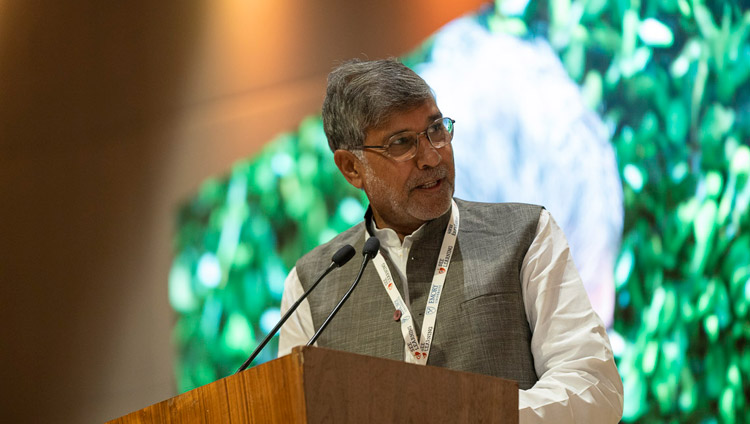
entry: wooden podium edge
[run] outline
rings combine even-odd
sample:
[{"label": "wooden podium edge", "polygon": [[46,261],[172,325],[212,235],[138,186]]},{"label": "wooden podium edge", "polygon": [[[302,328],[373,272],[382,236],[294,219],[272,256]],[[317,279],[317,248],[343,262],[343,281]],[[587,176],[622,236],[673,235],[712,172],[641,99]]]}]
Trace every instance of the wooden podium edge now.
[{"label": "wooden podium edge", "polygon": [[150,424],[180,422],[195,422],[218,423],[233,422],[237,423],[252,422],[305,422],[305,399],[302,382],[303,366],[303,352],[298,351],[199,387],[107,422],[107,424]]},{"label": "wooden podium edge", "polygon": [[432,366],[423,366],[322,348],[301,346],[293,349],[292,353],[192,390],[110,421],[108,423],[126,424],[139,423],[143,424],[194,422],[214,423],[281,422],[285,423],[354,422],[466,422],[518,423],[518,385],[515,381]]},{"label": "wooden podium edge", "polygon": [[293,349],[293,353],[298,352],[302,360],[308,423],[347,422],[465,422],[518,423],[518,383],[511,380],[428,365],[424,366],[411,364],[401,361],[373,357],[323,348],[299,347]]}]

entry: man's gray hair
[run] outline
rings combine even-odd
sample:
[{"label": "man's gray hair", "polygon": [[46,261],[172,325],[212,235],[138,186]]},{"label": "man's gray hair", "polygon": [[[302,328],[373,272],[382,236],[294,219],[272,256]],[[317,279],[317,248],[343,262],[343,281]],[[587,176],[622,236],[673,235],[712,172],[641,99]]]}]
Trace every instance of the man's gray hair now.
[{"label": "man's gray hair", "polygon": [[395,113],[409,110],[420,106],[429,100],[435,100],[432,91],[423,79],[395,58],[381,60],[367,61],[356,59],[345,62],[332,71],[328,77],[328,85],[322,111],[323,122],[330,149],[334,151],[341,149],[349,150],[356,149],[364,144],[366,132],[381,125]]}]

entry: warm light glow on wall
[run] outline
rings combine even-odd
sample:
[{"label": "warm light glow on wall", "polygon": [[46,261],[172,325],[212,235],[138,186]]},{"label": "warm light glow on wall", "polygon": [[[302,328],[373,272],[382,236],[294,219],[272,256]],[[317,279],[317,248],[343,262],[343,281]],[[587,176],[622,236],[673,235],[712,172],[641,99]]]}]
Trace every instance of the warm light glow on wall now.
[{"label": "warm light glow on wall", "polygon": [[[404,55],[406,48],[394,50],[385,46],[400,45],[415,46],[442,24],[477,7],[483,1],[475,0],[460,2],[419,0],[407,2],[392,0],[374,3],[339,0],[323,0],[315,2],[303,2],[292,0],[220,0],[204,2],[203,33],[196,48],[192,69],[193,74],[187,90],[189,103],[204,102],[222,96],[267,88],[283,83],[288,83],[310,76],[302,73],[312,63],[319,63],[319,72],[324,77],[335,62],[352,55],[345,39],[356,37],[362,45],[355,50],[361,55],[395,56]],[[361,15],[362,19],[352,20],[351,15]]]}]

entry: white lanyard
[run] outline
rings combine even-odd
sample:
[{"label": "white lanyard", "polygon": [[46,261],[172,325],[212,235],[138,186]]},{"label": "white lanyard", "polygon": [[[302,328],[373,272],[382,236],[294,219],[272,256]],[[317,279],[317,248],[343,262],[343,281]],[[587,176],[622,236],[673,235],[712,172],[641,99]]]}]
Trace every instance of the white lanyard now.
[{"label": "white lanyard", "polygon": [[374,257],[373,262],[385,288],[394,306],[401,314],[400,318],[402,334],[410,354],[406,357],[407,362],[423,365],[427,364],[432,339],[434,335],[434,329],[439,301],[441,296],[444,283],[453,252],[459,227],[459,211],[454,200],[452,204],[450,221],[446,229],[438,260],[436,264],[432,283],[426,304],[420,340],[416,338],[414,326],[407,307],[395,285],[392,275],[385,260],[380,252]]}]

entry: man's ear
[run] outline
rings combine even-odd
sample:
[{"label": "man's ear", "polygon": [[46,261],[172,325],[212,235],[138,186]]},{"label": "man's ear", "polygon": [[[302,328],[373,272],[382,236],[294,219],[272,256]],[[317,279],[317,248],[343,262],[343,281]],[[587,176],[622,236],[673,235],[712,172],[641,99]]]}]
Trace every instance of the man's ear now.
[{"label": "man's ear", "polygon": [[336,165],[342,174],[351,185],[359,189],[363,189],[363,184],[364,176],[362,172],[363,165],[358,157],[352,152],[347,150],[339,149],[334,152],[334,160]]}]

